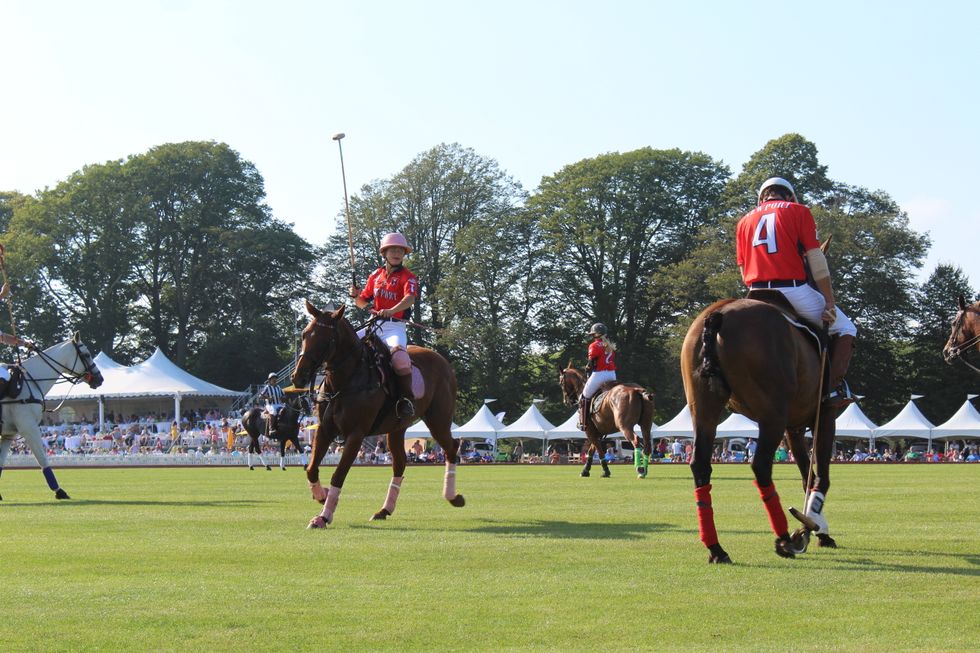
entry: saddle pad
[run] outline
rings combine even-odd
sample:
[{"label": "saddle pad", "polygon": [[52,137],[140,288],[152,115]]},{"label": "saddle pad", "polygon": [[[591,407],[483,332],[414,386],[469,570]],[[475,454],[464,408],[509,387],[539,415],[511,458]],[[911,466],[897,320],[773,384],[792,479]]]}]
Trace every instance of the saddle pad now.
[{"label": "saddle pad", "polygon": [[608,391],[601,391],[594,395],[591,400],[590,413],[594,414],[599,410],[605,398]]},{"label": "saddle pad", "polygon": [[425,384],[423,376],[418,367],[413,364],[412,367],[412,389],[413,395],[417,400],[425,395]]}]

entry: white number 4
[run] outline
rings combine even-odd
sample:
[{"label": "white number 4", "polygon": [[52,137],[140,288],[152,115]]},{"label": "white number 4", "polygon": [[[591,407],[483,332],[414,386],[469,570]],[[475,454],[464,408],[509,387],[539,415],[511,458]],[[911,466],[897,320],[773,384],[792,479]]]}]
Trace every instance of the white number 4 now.
[{"label": "white number 4", "polygon": [[757,224],[752,243],[753,248],[754,247],[766,244],[767,252],[771,254],[777,252],[776,234],[774,222],[775,213],[769,213],[762,216]]}]

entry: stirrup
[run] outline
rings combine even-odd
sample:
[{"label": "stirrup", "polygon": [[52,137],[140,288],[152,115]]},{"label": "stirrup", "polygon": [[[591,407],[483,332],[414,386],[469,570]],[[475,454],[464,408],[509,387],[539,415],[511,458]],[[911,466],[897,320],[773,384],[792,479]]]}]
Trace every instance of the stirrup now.
[{"label": "stirrup", "polygon": [[396,405],[396,413],[399,419],[405,419],[413,417],[415,415],[414,406],[411,400],[406,397],[398,398]]},{"label": "stirrup", "polygon": [[834,405],[838,407],[843,407],[855,402],[856,399],[852,393],[846,380],[842,380],[839,386],[824,396],[822,402]]}]

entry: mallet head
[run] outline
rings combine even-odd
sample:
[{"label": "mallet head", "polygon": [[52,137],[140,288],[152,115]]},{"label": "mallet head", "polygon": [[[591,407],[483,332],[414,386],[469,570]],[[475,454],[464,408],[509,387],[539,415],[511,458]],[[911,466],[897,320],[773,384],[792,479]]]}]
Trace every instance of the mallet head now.
[{"label": "mallet head", "polygon": [[337,133],[332,136],[332,140],[338,141],[344,138],[345,134],[341,132],[342,133]]}]

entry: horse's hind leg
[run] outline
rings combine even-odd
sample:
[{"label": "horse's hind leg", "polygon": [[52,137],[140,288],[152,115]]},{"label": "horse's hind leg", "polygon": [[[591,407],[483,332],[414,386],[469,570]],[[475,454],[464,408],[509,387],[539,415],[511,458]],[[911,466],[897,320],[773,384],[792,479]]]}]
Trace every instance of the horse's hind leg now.
[{"label": "horse's hind leg", "polygon": [[829,534],[829,527],[823,512],[826,494],[829,490],[830,485],[829,472],[835,437],[835,412],[832,408],[820,406],[822,411],[815,455],[816,461],[816,467],[812,485],[808,490],[805,514],[819,526],[816,532],[819,546],[836,548],[836,542]]},{"label": "horse's hind leg", "polygon": [[759,435],[756,454],[751,464],[755,479],[755,484],[765,507],[771,528],[776,537],[775,552],[782,557],[794,558],[795,547],[791,544],[786,516],[772,478],[773,459],[777,446],[782,440],[785,429],[785,420],[769,419],[759,422]]},{"label": "horse's hind leg", "polygon": [[711,476],[712,472],[711,457],[717,428],[724,399],[714,401],[710,397],[691,408],[692,420],[695,433],[695,444],[690,466],[694,478],[696,506],[700,540],[709,551],[709,563],[732,563],[730,557],[720,545],[714,521],[711,494]]},{"label": "horse's hind leg", "polygon": [[[0,476],[2,476],[4,466],[13,442],[13,436],[6,436],[0,435]],[[0,496],[0,500],[2,500],[2,496]]]},{"label": "horse's hind leg", "polygon": [[387,439],[389,454],[392,459],[392,478],[389,485],[385,501],[381,509],[372,516],[370,520],[384,520],[389,516],[393,514],[404,478],[404,474],[407,462],[404,446],[404,433],[400,439],[389,433]]}]

